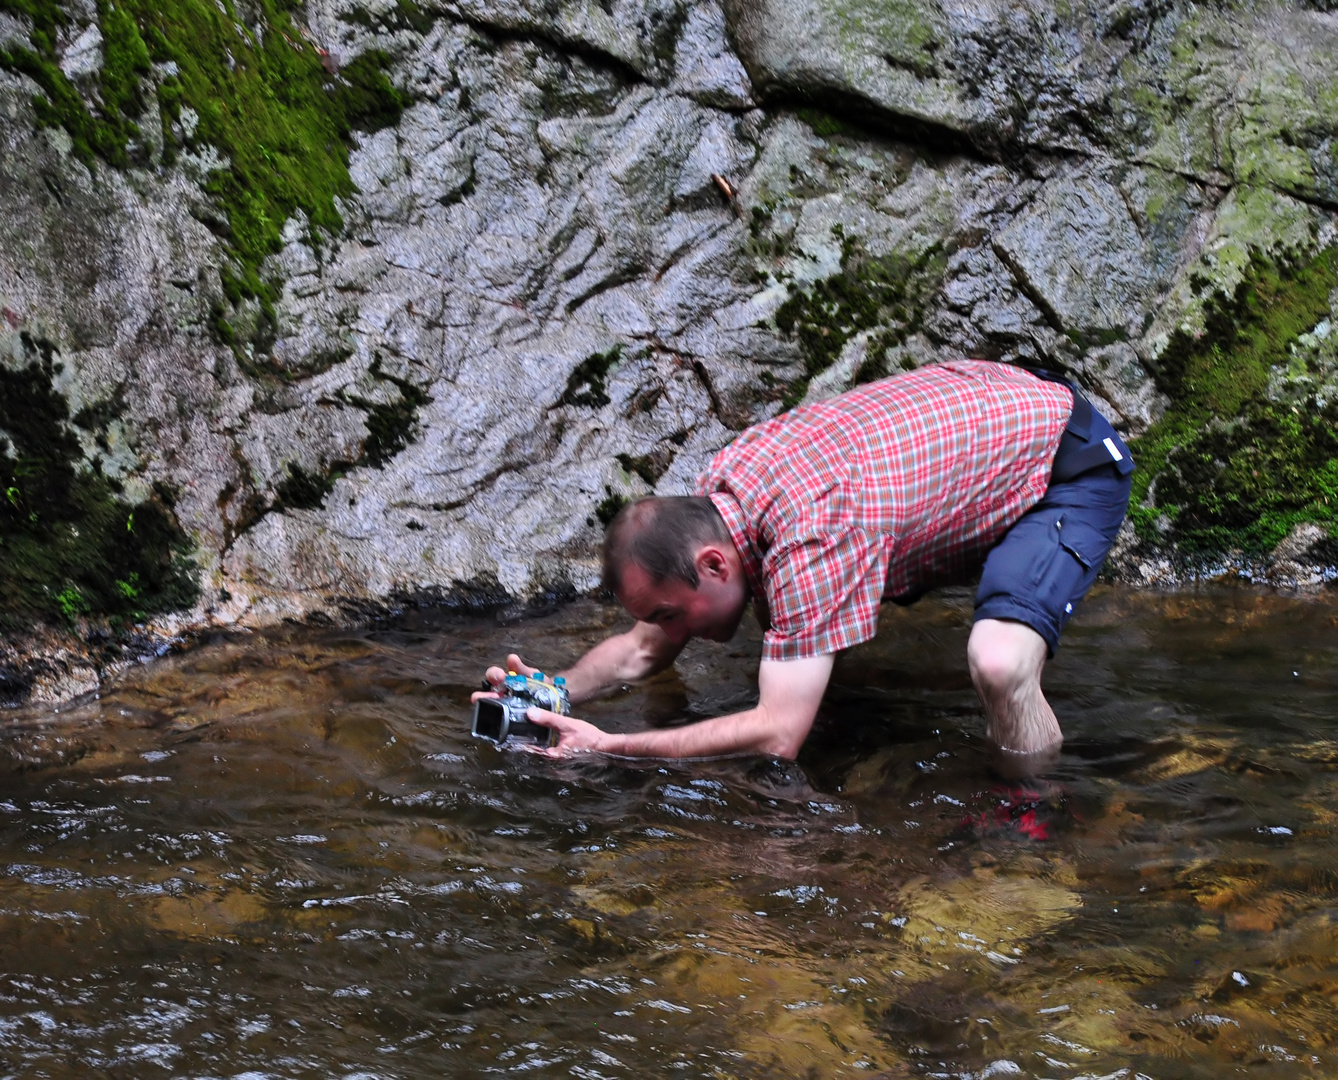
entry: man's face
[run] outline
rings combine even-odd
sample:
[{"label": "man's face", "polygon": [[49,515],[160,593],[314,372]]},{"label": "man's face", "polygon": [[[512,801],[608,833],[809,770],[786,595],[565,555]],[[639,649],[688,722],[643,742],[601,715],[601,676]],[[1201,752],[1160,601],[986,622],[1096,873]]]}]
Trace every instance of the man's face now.
[{"label": "man's face", "polygon": [[669,580],[656,584],[642,567],[631,565],[625,568],[618,597],[624,608],[638,620],[656,625],[678,646],[694,636],[723,642],[732,638],[737,629],[747,602],[747,590],[741,573],[708,560],[705,568],[699,558],[698,565],[699,584],[695,589],[680,580]]}]

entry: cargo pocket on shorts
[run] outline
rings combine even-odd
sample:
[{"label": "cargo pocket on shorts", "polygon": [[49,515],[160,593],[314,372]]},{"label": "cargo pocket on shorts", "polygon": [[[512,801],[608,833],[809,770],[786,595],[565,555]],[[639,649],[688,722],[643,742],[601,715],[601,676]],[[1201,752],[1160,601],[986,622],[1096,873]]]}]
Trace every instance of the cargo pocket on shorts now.
[{"label": "cargo pocket on shorts", "polygon": [[1087,571],[1098,569],[1113,542],[1100,531],[1079,520],[1074,520],[1066,516],[1059,521],[1059,545]]},{"label": "cargo pocket on shorts", "polygon": [[1048,521],[1039,516],[1026,524],[1033,526],[1026,548],[1021,548],[1027,560],[1027,569],[1025,577],[1020,577],[1016,580],[1023,581],[1034,590],[1043,590],[1054,576],[1056,562],[1063,553],[1062,538],[1067,514],[1062,513]]},{"label": "cargo pocket on shorts", "polygon": [[[1071,599],[1087,570],[1087,565],[1079,553],[1070,549],[1066,536],[1072,529],[1072,518],[1066,511],[1045,521],[1042,535],[1034,538],[1029,546],[1026,574],[1015,579],[1024,589],[1023,595],[1029,594],[1033,604],[1063,623],[1066,603]],[[1079,552],[1089,545],[1078,543]]]},{"label": "cargo pocket on shorts", "polygon": [[1093,583],[1111,542],[1101,531],[1080,520],[1070,517],[1060,523],[1059,542],[1064,569],[1055,573],[1050,585],[1053,589],[1051,610],[1056,613],[1061,627],[1065,625]]}]

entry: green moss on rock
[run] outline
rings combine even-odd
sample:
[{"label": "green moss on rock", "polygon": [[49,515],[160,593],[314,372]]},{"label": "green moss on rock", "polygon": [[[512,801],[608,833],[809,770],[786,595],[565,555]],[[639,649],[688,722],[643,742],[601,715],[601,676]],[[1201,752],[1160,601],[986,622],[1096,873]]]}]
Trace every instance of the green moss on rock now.
[{"label": "green moss on rock", "polygon": [[919,328],[930,287],[941,279],[945,262],[941,247],[933,245],[913,257],[895,253],[883,256],[871,256],[860,239],[846,236],[840,224],[831,230],[841,244],[840,271],[807,287],[792,283],[788,299],[776,310],[774,320],[781,333],[798,343],[804,363],[804,377],[789,387],[784,401],[788,406],[802,399],[810,380],[835,363],[848,342],[862,331],[875,331],[864,363],[855,378],[860,383],[886,375],[886,353]]},{"label": "green moss on rock", "polygon": [[589,522],[592,526],[595,519],[606,528],[622,508],[627,505],[630,500],[621,494],[613,491],[611,487],[606,485],[605,489],[606,497],[594,508],[594,518]]},{"label": "green moss on rock", "polygon": [[649,486],[653,488],[667,471],[673,460],[674,454],[663,449],[650,454],[636,455],[621,453],[616,455],[615,459],[625,472],[638,476]]},{"label": "green moss on rock", "polygon": [[796,109],[796,116],[811,128],[814,134],[821,138],[829,138],[840,136],[861,137],[865,132],[849,122],[820,109],[809,107]]},{"label": "green moss on rock", "polygon": [[[0,629],[20,628],[36,620],[70,620],[79,615],[139,619],[156,612],[189,608],[199,594],[187,539],[173,514],[171,493],[163,489],[139,503],[126,500],[112,481],[84,461],[65,398],[51,386],[58,372],[52,347],[25,334],[23,342],[28,365],[15,369],[0,366],[0,584]],[[98,416],[80,414],[83,422],[98,425]]]},{"label": "green moss on rock", "polygon": [[1174,537],[1181,550],[1191,555],[1211,557],[1230,551],[1259,556],[1270,551],[1297,525],[1308,521],[1324,526],[1332,536],[1338,536],[1338,405],[1308,401],[1297,407],[1260,400],[1251,403],[1238,418],[1204,429],[1168,453],[1164,470],[1156,489],[1157,508],[1174,516]]},{"label": "green moss on rock", "polygon": [[1270,550],[1298,524],[1314,521],[1338,536],[1338,405],[1317,399],[1288,403],[1268,399],[1270,373],[1288,367],[1294,344],[1330,314],[1330,296],[1338,284],[1338,248],[1304,259],[1267,259],[1255,253],[1242,280],[1230,294],[1217,289],[1204,299],[1204,330],[1196,335],[1176,330],[1157,362],[1155,378],[1172,403],[1166,414],[1132,446],[1140,467],[1135,475],[1132,518],[1142,538],[1157,543],[1173,541],[1182,553],[1207,560],[1232,552],[1258,556]]},{"label": "green moss on rock", "polygon": [[[114,18],[114,25],[103,31],[105,60],[99,93],[105,105],[91,112],[80,93],[61,70],[56,59],[56,35],[70,24],[70,18],[60,5],[49,0],[0,0],[0,10],[30,21],[30,48],[13,46],[0,52],[0,66],[30,77],[40,87],[32,102],[41,126],[65,129],[71,139],[73,153],[91,169],[99,158],[116,167],[128,165],[127,145],[139,128],[118,110],[126,98],[125,79],[128,71],[134,71],[139,51],[129,41],[123,20]],[[99,15],[110,9],[100,4]]]},{"label": "green moss on rock", "polygon": [[1203,301],[1205,330],[1195,336],[1182,329],[1175,331],[1157,361],[1154,374],[1159,387],[1175,402],[1177,413],[1222,416],[1236,416],[1243,405],[1263,392],[1273,367],[1287,362],[1289,345],[1312,328],[1329,312],[1329,294],[1338,283],[1338,250],[1331,249],[1304,261],[1269,260],[1254,252],[1246,274],[1230,295],[1216,290]]},{"label": "green moss on rock", "polygon": [[348,169],[349,138],[353,129],[374,130],[396,122],[409,98],[386,77],[387,56],[369,52],[341,70],[297,29],[283,0],[252,0],[244,9],[230,0],[99,0],[98,23],[103,39],[103,63],[91,105],[57,65],[56,35],[72,21],[64,6],[40,0],[0,0],[0,9],[29,20],[31,47],[0,51],[0,65],[31,76],[41,89],[34,102],[40,124],[67,130],[77,156],[92,168],[100,160],[118,169],[132,163],[147,165],[145,141],[138,139],[149,96],[157,93],[166,159],[212,146],[227,163],[206,181],[217,212],[206,219],[236,259],[239,269],[228,291],[272,301],[274,288],[261,279],[261,261],[282,247],[281,227],[300,210],[314,229],[336,234],[343,227],[336,200],[354,192]]},{"label": "green moss on rock", "polygon": [[621,358],[622,346],[616,345],[605,352],[591,354],[573,370],[557,404],[595,408],[602,407],[611,403],[605,387],[608,374]]},{"label": "green moss on rock", "polygon": [[142,115],[148,102],[144,80],[152,71],[150,54],[133,14],[123,3],[114,5],[107,0],[99,0],[98,7],[99,24],[102,32],[104,57],[101,78],[102,110],[106,116],[119,119],[128,138],[139,133],[133,119]]}]

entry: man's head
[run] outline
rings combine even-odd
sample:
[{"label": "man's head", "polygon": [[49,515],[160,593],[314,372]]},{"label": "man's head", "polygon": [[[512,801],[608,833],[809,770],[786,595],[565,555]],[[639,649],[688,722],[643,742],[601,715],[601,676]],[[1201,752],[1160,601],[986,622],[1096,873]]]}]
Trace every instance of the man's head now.
[{"label": "man's head", "polygon": [[708,497],[651,497],[626,505],[608,526],[603,547],[603,581],[635,619],[656,624],[677,644],[697,635],[725,642],[734,634],[749,596],[741,560],[722,518]]}]

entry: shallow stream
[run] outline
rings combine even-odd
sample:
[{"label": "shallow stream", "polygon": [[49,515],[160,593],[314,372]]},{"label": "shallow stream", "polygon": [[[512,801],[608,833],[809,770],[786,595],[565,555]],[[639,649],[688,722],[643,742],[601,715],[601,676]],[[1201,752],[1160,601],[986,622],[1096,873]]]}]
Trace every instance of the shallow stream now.
[{"label": "shallow stream", "polygon": [[[221,640],[129,672],[101,700],[7,719],[0,748],[0,1077],[810,1077],[1281,1077],[1338,1075],[1338,945],[1338,604],[1233,591],[1167,596],[1104,590],[1091,599],[1047,674],[1047,689],[1067,734],[1064,757],[1046,783],[1011,791],[992,778],[963,658],[970,610],[964,593],[885,611],[879,639],[842,657],[816,732],[796,766],[754,759],[674,764],[545,759],[470,738],[468,693],[509,648],[554,669],[618,624],[618,611],[584,602],[515,622],[418,616],[393,629],[353,632],[304,629]],[[760,640],[754,627],[727,646],[691,645],[673,672],[581,711],[615,729],[712,714],[751,702]]]}]

